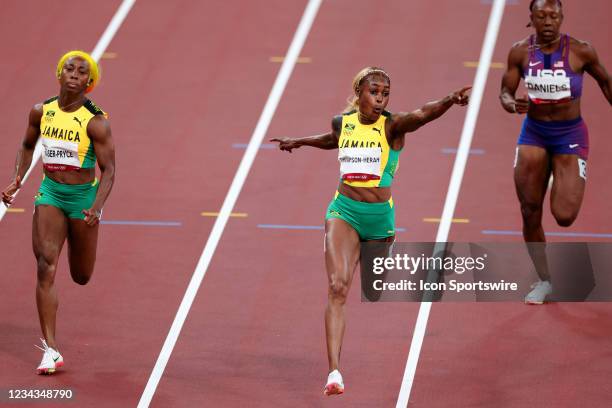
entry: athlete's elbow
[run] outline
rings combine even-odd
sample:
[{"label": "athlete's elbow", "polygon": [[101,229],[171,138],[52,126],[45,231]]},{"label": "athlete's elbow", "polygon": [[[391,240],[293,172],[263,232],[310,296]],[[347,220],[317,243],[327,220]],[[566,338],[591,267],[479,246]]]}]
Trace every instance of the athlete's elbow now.
[{"label": "athlete's elbow", "polygon": [[35,142],[33,143],[27,140],[24,140],[22,143],[22,150],[25,152],[32,152],[35,150],[36,144]]},{"label": "athlete's elbow", "polygon": [[506,108],[508,99],[508,95],[509,96],[507,92],[502,91],[499,95],[499,97],[498,95],[499,101],[502,107],[507,110]]}]

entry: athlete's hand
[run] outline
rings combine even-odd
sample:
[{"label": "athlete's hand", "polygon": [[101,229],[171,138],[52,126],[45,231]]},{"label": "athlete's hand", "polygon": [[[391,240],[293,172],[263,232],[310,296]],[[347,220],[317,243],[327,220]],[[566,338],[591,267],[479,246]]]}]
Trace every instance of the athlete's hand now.
[{"label": "athlete's hand", "polygon": [[458,105],[463,106],[467,105],[469,102],[469,98],[468,91],[471,90],[472,86],[466,86],[461,89],[454,92],[450,94],[450,98],[453,103]]},{"label": "athlete's hand", "polygon": [[15,193],[20,189],[22,185],[21,181],[21,177],[17,176],[15,180],[5,188],[2,192],[2,201],[7,207],[13,203]]},{"label": "athlete's hand", "polygon": [[100,221],[102,211],[100,210],[94,209],[93,208],[86,210],[82,210],[82,212],[85,216],[85,221],[87,225],[92,227],[98,225]]},{"label": "athlete's hand", "polygon": [[291,154],[292,149],[296,149],[300,147],[300,146],[294,139],[286,138],[274,138],[269,140],[269,141],[274,142],[279,142],[279,147],[281,151],[287,151]]},{"label": "athlete's hand", "polygon": [[527,113],[527,112],[529,108],[529,101],[527,97],[524,96],[520,98],[516,98],[514,104],[514,112],[518,114],[522,114]]}]

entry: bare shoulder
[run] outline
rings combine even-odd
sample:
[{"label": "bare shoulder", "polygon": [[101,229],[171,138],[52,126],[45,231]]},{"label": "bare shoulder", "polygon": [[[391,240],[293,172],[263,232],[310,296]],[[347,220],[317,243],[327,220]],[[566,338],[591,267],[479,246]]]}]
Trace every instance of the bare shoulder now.
[{"label": "bare shoulder", "polygon": [[28,116],[28,120],[29,126],[37,127],[40,126],[43,114],[43,103],[38,103],[34,105],[30,111]]},{"label": "bare shoulder", "polygon": [[41,117],[43,113],[43,103],[36,103],[32,108],[30,112],[30,116],[34,115],[37,116]]},{"label": "bare shoulder", "polygon": [[518,41],[513,44],[510,49],[509,54],[512,55],[524,55],[528,53],[530,45],[530,37],[525,37],[525,38]]},{"label": "bare shoulder", "polygon": [[338,130],[340,129],[342,123],[343,115],[335,115],[332,119],[332,129],[337,131]]},{"label": "bare shoulder", "polygon": [[587,41],[582,40],[569,36],[570,41],[570,45],[572,49],[576,48],[578,49],[583,48],[587,48],[591,47],[592,48],[591,44]]},{"label": "bare shoulder", "polygon": [[516,52],[521,50],[523,51],[527,51],[530,45],[530,36],[528,36],[514,43],[511,47],[511,51],[515,51]]},{"label": "bare shoulder", "polygon": [[87,131],[89,135],[93,136],[93,138],[102,138],[110,136],[110,121],[104,116],[106,115],[98,114],[92,117],[87,126]]},{"label": "bare shoulder", "polygon": [[509,64],[521,66],[525,64],[525,60],[528,54],[530,45],[529,42],[529,36],[523,39],[514,43],[511,47],[508,54],[508,60]]},{"label": "bare shoulder", "polygon": [[570,47],[571,51],[575,54],[584,62],[589,62],[596,58],[596,53],[595,49],[589,42],[570,37]]}]

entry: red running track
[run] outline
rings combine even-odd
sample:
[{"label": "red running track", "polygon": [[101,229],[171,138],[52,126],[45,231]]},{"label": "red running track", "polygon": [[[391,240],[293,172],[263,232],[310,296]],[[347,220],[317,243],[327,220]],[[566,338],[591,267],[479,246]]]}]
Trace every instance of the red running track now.
[{"label": "red running track", "polygon": [[[612,308],[609,303],[555,303],[540,307],[530,307],[515,303],[494,304],[486,303],[472,304],[458,303],[433,305],[412,394],[410,407],[447,407],[451,398],[455,407],[519,407],[528,406],[551,407],[609,407],[612,386],[608,380],[612,374],[612,356],[610,346]],[[514,190],[512,170],[514,151],[523,118],[505,113],[497,101],[503,70],[493,69],[490,73],[472,147],[486,150],[484,155],[473,155],[469,159],[455,216],[470,219],[469,224],[453,224],[449,241],[497,241],[520,242],[520,236],[489,236],[481,234],[482,230],[521,230],[520,211]],[[590,76],[586,75],[582,101],[582,114],[589,128],[591,146],[587,188],[581,212],[575,224],[567,230],[557,226],[546,203],[544,226],[545,231],[612,233],[612,222],[609,216],[612,195],[608,180],[612,165],[608,159],[612,153],[612,143],[609,139],[609,107],[598,86]],[[607,17],[612,9],[607,1],[591,1],[586,8],[577,2],[564,2],[565,19],[562,31],[589,42],[596,48],[603,63],[609,70],[612,64],[609,43],[610,31]],[[504,63],[511,45],[532,32],[524,26],[528,18],[526,1],[516,6],[506,6],[493,60]],[[548,241],[557,242],[581,240],[607,241],[611,239],[549,237]]]}]

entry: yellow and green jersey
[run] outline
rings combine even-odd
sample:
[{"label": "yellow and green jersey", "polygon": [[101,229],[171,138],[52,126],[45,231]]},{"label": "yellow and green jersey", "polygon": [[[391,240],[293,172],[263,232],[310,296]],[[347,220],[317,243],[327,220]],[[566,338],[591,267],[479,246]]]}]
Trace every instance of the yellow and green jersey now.
[{"label": "yellow and green jersey", "polygon": [[391,149],[387,140],[385,128],[386,120],[391,118],[390,112],[384,111],[375,123],[367,125],[359,123],[357,111],[353,111],[343,114],[341,132],[339,140],[339,157],[341,177],[343,183],[356,187],[390,187],[395,173],[399,166],[399,155],[400,151]]},{"label": "yellow and green jersey", "polygon": [[93,144],[87,133],[87,127],[89,122],[95,115],[107,115],[89,99],[75,112],[63,112],[58,105],[58,96],[43,101],[43,113],[40,128],[40,134],[44,150],[42,156],[44,168],[49,171],[62,171],[94,168],[96,162],[96,158]]}]

